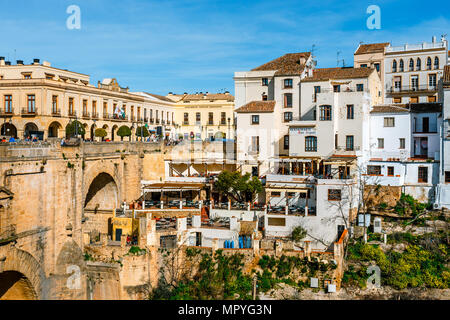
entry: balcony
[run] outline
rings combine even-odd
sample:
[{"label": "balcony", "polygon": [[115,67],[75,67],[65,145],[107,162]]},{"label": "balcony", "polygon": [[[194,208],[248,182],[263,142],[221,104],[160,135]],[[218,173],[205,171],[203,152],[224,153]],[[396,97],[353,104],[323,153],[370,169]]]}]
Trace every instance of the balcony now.
[{"label": "balcony", "polygon": [[92,119],[98,120],[99,118],[99,114],[96,112],[92,112]]},{"label": "balcony", "polygon": [[73,110],[69,110],[69,115],[68,113],[69,118],[76,118],[77,116],[77,112]]},{"label": "balcony", "polygon": [[149,120],[150,124],[152,124],[154,123],[154,119],[152,118],[150,118],[150,122]]},{"label": "balcony", "polygon": [[26,117],[27,116],[33,117],[37,115],[37,113],[35,109],[22,108],[21,113],[21,115]]},{"label": "balcony", "polygon": [[103,119],[106,120],[112,119],[112,116],[111,115],[107,113],[103,113]]},{"label": "balcony", "polygon": [[115,114],[109,119],[116,121],[128,121],[128,117],[127,115],[123,115],[125,116]]},{"label": "balcony", "polygon": [[132,121],[135,121],[135,116],[132,114],[130,117],[131,122]]},{"label": "balcony", "polygon": [[419,85],[411,86],[391,86],[391,87],[387,89],[387,93],[392,94],[396,94],[416,92],[433,92],[433,93],[437,92],[437,86]]},{"label": "balcony", "polygon": [[11,117],[14,115],[14,110],[12,109],[10,109],[6,111],[4,110],[0,110],[0,118],[4,118]]},{"label": "balcony", "polygon": [[148,117],[144,117],[143,120],[146,124],[147,123],[149,119]]},{"label": "balcony", "polygon": [[54,109],[51,111],[51,115],[54,117],[61,117],[61,111],[58,109]]},{"label": "balcony", "polygon": [[85,111],[84,111],[82,115],[82,118],[85,119],[90,119],[90,113]]},{"label": "balcony", "polygon": [[155,122],[157,123],[155,124],[160,124],[160,120],[158,119],[157,118]]}]

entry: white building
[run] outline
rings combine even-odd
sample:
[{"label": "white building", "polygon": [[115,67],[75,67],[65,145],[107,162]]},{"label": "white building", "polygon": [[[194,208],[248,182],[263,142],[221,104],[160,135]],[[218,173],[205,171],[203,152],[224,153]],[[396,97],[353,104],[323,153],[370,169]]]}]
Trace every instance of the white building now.
[{"label": "white building", "polygon": [[440,159],[439,182],[436,189],[436,201],[435,205],[439,208],[443,207],[450,208],[450,65],[446,65],[444,71],[444,75],[442,81],[443,114],[442,119],[443,119],[441,127],[438,128],[440,137]]},{"label": "white building", "polygon": [[437,102],[438,82],[443,75],[443,71],[448,59],[448,42],[443,38],[439,43],[434,36],[431,43],[424,42],[424,43],[412,45],[406,44],[402,46],[389,46],[385,48],[384,75],[386,98],[386,104],[398,103]]},{"label": "white building", "polygon": [[300,108],[300,80],[311,74],[314,64],[310,52],[305,53],[293,53],[282,56],[250,71],[235,73],[235,110],[237,114],[237,159],[242,165],[242,172],[253,172],[253,174],[261,176],[268,172],[268,162],[282,155],[289,155],[289,146],[288,123],[299,116]]},{"label": "white building", "polygon": [[424,202],[434,198],[434,186],[437,185],[440,148],[438,127],[440,127],[442,105],[438,103],[418,103],[420,104],[376,106],[371,110],[370,125],[370,158],[366,165],[366,172],[369,177],[368,183],[378,184],[386,186],[401,186],[403,192],[411,195]]}]

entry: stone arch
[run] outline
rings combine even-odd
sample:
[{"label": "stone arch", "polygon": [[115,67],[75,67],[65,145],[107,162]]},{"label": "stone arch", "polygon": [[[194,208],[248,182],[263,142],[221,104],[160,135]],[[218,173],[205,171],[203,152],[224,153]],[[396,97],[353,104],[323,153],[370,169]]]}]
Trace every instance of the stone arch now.
[{"label": "stone arch", "polygon": [[86,136],[86,134],[88,131],[88,125],[87,123],[83,123],[82,125],[84,129],[84,134],[82,135],[81,136],[82,139],[84,140]]},{"label": "stone arch", "polygon": [[116,137],[117,129],[118,131],[118,127],[119,126],[115,125],[112,127],[111,134],[111,141],[115,141]]},{"label": "stone arch", "polygon": [[106,124],[101,127],[106,131],[107,135],[102,139],[103,141],[107,139],[108,139],[109,134],[108,133],[109,126]]},{"label": "stone arch", "polygon": [[105,172],[100,172],[94,176],[87,185],[87,192],[85,192],[84,203],[84,208],[94,210],[111,210],[119,206],[120,199],[119,186],[116,181],[113,177],[115,175]]},{"label": "stone arch", "polygon": [[32,255],[25,251],[12,247],[3,247],[0,251],[0,299],[16,299],[20,300],[25,299],[40,299],[47,298],[42,295],[43,282],[46,280],[45,274],[40,264]]},{"label": "stone arch", "polygon": [[24,127],[24,137],[31,137],[31,134],[39,131],[39,129],[37,125],[33,122],[28,122]]},{"label": "stone arch", "polygon": [[48,132],[48,137],[51,138],[59,138],[60,136],[60,131],[63,127],[62,126],[58,121],[54,121],[49,125]]},{"label": "stone arch", "polygon": [[95,123],[91,125],[90,132],[90,137],[93,142],[95,139],[95,130],[97,127]]},{"label": "stone arch", "polygon": [[5,136],[7,136],[17,138],[17,128],[11,123],[7,122],[3,124],[2,123],[0,131],[0,135]]},{"label": "stone arch", "polygon": [[214,136],[215,139],[224,139],[226,138],[226,134],[225,133],[221,131],[217,131]]}]

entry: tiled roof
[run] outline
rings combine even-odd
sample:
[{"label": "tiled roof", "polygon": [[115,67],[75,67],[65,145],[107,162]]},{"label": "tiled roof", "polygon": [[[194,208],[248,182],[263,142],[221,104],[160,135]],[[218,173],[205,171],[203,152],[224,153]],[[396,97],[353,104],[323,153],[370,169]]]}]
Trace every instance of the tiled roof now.
[{"label": "tiled roof", "polygon": [[252,101],[242,106],[236,110],[235,111],[235,112],[240,113],[270,113],[274,111],[275,105],[275,101]]},{"label": "tiled roof", "polygon": [[450,86],[450,65],[446,65],[445,67],[444,65],[443,83],[446,86]]},{"label": "tiled roof", "polygon": [[216,94],[208,93],[198,93],[196,94],[188,94],[183,97],[182,100],[188,101],[195,100],[223,100],[234,101],[234,96],[228,93],[214,93]]},{"label": "tiled roof", "polygon": [[302,81],[303,82],[322,81],[341,79],[367,78],[371,73],[375,71],[375,69],[369,68],[341,68],[322,68],[313,70],[313,76],[304,78]]},{"label": "tiled roof", "polygon": [[309,52],[303,52],[299,53],[289,53],[282,56],[260,66],[251,70],[252,71],[276,71],[274,75],[300,75],[303,71],[305,67],[305,63],[312,54]]},{"label": "tiled roof", "polygon": [[174,101],[164,96],[159,95],[146,92],[146,94],[147,94],[156,98],[160,100],[168,102],[172,102],[173,103]]},{"label": "tiled roof", "polygon": [[409,113],[409,109],[405,107],[407,106],[405,105],[385,105],[381,106],[374,106],[370,113]]},{"label": "tiled roof", "polygon": [[384,48],[390,44],[388,43],[374,43],[372,44],[362,44],[360,45],[355,53],[355,55],[370,53],[373,53],[384,52]]}]

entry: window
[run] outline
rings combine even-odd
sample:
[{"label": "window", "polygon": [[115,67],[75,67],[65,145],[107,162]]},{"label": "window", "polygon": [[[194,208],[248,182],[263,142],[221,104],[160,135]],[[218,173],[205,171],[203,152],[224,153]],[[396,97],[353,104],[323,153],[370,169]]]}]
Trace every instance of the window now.
[{"label": "window", "polygon": [[401,89],[402,84],[402,80],[401,76],[396,76],[393,78],[394,86],[395,91],[400,91]]},{"label": "window", "polygon": [[213,112],[209,112],[208,115],[208,123],[209,125],[213,125],[214,123],[214,114]]},{"label": "window", "polygon": [[31,73],[23,73],[23,78],[26,79],[31,79]]},{"label": "window", "polygon": [[346,149],[347,151],[351,151],[354,150],[354,137],[353,135],[351,136],[346,136]]},{"label": "window", "polygon": [[399,141],[399,149],[405,149],[405,138],[400,138]]},{"label": "window", "polygon": [[259,136],[253,136],[252,139],[251,151],[254,152],[259,152]]},{"label": "window", "polygon": [[409,61],[409,71],[414,71],[414,60],[411,58]]},{"label": "window", "polygon": [[313,136],[307,136],[309,137],[305,137],[305,151],[308,152],[317,152],[317,137]]},{"label": "window", "polygon": [[[94,116],[97,112],[97,101],[93,100],[95,101],[92,101],[92,110]],[[139,107],[138,109],[138,114],[139,112]]]},{"label": "window", "polygon": [[411,86],[413,91],[417,91],[418,89],[418,75],[414,75],[412,76],[411,77]]},{"label": "window", "polygon": [[5,112],[8,113],[12,113],[12,95],[5,95],[4,98],[4,104]]},{"label": "window", "polygon": [[35,111],[35,95],[28,95],[28,112],[30,113],[34,113]]},{"label": "window", "polygon": [[429,70],[433,69],[432,68],[432,61],[430,57],[428,57],[427,60],[427,65],[426,69]]},{"label": "window", "polygon": [[392,67],[392,72],[397,72],[397,61],[395,60],[393,60]]},{"label": "window", "polygon": [[376,72],[380,72],[380,64],[379,63],[375,63],[374,65],[376,70],[378,71]]},{"label": "window", "polygon": [[390,176],[394,176],[394,167],[392,166],[388,166],[387,169],[387,175]]},{"label": "window", "polygon": [[445,183],[450,183],[450,171],[445,171]]},{"label": "window", "polygon": [[340,92],[340,85],[334,85],[333,87],[333,91],[336,92]]},{"label": "window", "polygon": [[367,166],[367,174],[370,175],[381,175],[381,166]]},{"label": "window", "polygon": [[379,138],[377,139],[378,141],[378,147],[379,149],[383,149],[384,147],[384,138]]},{"label": "window", "polygon": [[384,120],[384,127],[394,127],[395,125],[395,118],[393,117],[385,117]]},{"label": "window", "polygon": [[429,74],[428,77],[429,77],[429,81],[428,82],[429,88],[434,89],[436,88],[436,81],[437,77],[436,74]]},{"label": "window", "polygon": [[226,114],[225,112],[221,112],[221,125],[226,125]]},{"label": "window", "polygon": [[252,125],[256,125],[259,124],[259,115],[252,115],[251,119],[251,123]]},{"label": "window", "polygon": [[58,96],[54,95],[52,97],[52,113],[55,114],[58,112]]},{"label": "window", "polygon": [[362,84],[358,84],[357,83],[356,88],[358,92],[363,92],[364,90],[364,85]]},{"label": "window", "polygon": [[87,100],[83,100],[83,115],[86,115],[87,111]]},{"label": "window", "polygon": [[328,201],[340,201],[341,199],[341,190],[337,189],[328,189]]},{"label": "window", "polygon": [[402,102],[402,98],[400,97],[396,97],[394,98],[393,99],[393,103],[398,104],[396,103],[400,104]]},{"label": "window", "polygon": [[436,96],[428,96],[427,98],[428,102],[436,102],[437,100],[436,101]]},{"label": "window", "polygon": [[284,149],[287,150],[289,149],[289,135],[285,135],[284,138]]},{"label": "window", "polygon": [[266,94],[262,94],[262,101],[267,101],[268,100],[268,96]]},{"label": "window", "polygon": [[419,167],[418,170],[418,182],[421,183],[427,183],[428,181],[428,167]]},{"label": "window", "polygon": [[292,121],[293,117],[293,113],[291,112],[285,112],[284,115],[284,122],[288,122]]},{"label": "window", "polygon": [[271,197],[281,197],[281,192],[271,192]]},{"label": "window", "polygon": [[316,102],[317,98],[317,94],[320,93],[321,89],[321,87],[319,86],[314,86],[314,93],[313,102]]},{"label": "window", "polygon": [[410,103],[418,103],[418,97],[416,96],[414,97],[410,97]]},{"label": "window", "polygon": [[284,88],[292,88],[293,86],[293,80],[291,79],[284,79]]},{"label": "window", "polygon": [[262,78],[262,86],[268,86],[268,82],[269,84],[268,79],[268,78]]},{"label": "window", "polygon": [[187,125],[189,124],[189,114],[188,113],[184,113],[184,124]]},{"label": "window", "polygon": [[69,98],[69,115],[74,115],[74,98]]},{"label": "window", "polygon": [[196,114],[196,123],[198,126],[201,122],[201,114],[202,113],[198,112]]},{"label": "window", "polygon": [[103,102],[103,114],[104,118],[107,113],[107,102]]},{"label": "window", "polygon": [[292,108],[292,93],[288,93],[284,94],[284,107],[287,108]]},{"label": "window", "polygon": [[338,147],[338,134],[335,134],[335,149],[339,148]]},{"label": "window", "polygon": [[330,121],[332,118],[331,114],[332,108],[332,107],[328,105],[323,105],[325,106],[320,106],[320,120],[323,121]]},{"label": "window", "polygon": [[439,69],[439,58],[437,57],[435,57],[434,62],[434,69]]},{"label": "window", "polygon": [[401,59],[399,63],[399,72],[404,72],[404,63],[402,59]]},{"label": "window", "polygon": [[417,58],[416,63],[416,69],[417,71],[421,70],[421,59],[419,58]]},{"label": "window", "polygon": [[367,64],[361,64],[360,67],[363,68],[367,68]]},{"label": "window", "polygon": [[354,105],[347,105],[347,119],[354,119]]}]

